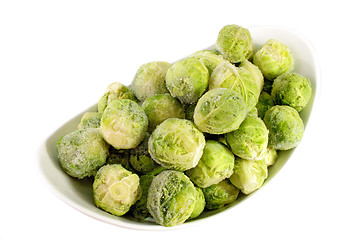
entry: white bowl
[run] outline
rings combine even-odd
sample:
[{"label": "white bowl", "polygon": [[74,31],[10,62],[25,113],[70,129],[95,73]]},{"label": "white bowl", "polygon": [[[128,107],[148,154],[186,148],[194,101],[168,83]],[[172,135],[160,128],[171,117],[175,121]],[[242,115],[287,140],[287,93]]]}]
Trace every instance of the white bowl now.
[{"label": "white bowl", "polygon": [[[92,182],[89,180],[77,180],[68,176],[61,168],[58,161],[56,149],[56,142],[64,135],[75,130],[84,112],[91,111],[96,111],[96,104],[73,118],[66,123],[49,136],[41,147],[40,154],[40,167],[45,179],[49,184],[54,193],[65,202],[74,208],[87,215],[96,219],[121,227],[142,230],[164,230],[173,229],[190,225],[201,222],[205,222],[209,217],[214,217],[218,214],[234,207],[241,208],[243,201],[253,195],[240,195],[236,202],[218,210],[204,212],[195,220],[187,222],[179,226],[168,228],[163,227],[150,220],[143,222],[139,222],[130,217],[117,217],[110,214],[97,208],[93,202],[92,193]],[[311,82],[313,93],[312,97],[308,105],[301,112],[301,116],[304,122],[306,128],[312,110],[320,88],[320,82],[319,69],[312,46],[307,40],[294,31],[280,27],[266,26],[248,28],[251,34],[256,48],[257,49],[268,40],[272,38],[282,41],[290,47],[295,59],[295,71],[309,78]],[[295,149],[285,151],[281,151],[275,164],[269,168],[268,178],[266,180],[263,187],[276,175],[293,154]]]}]

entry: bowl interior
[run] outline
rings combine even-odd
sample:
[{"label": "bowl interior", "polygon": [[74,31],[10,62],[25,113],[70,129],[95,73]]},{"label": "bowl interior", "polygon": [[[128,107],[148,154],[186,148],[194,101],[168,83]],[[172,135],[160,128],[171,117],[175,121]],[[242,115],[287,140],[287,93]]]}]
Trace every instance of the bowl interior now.
[{"label": "bowl interior", "polygon": [[[96,106],[95,104],[70,120],[49,136],[41,147],[40,152],[40,169],[51,188],[56,195],[68,204],[81,212],[94,218],[108,223],[127,228],[146,230],[156,230],[169,229],[158,225],[151,219],[144,222],[139,222],[130,216],[116,217],[97,208],[93,202],[92,195],[92,179],[78,180],[69,176],[62,170],[58,161],[56,149],[56,143],[62,136],[75,130],[84,112],[92,111],[96,111]],[[293,31],[279,27],[268,27],[253,27],[249,29],[257,49],[268,40],[272,38],[282,41],[290,47],[295,59],[295,71],[309,78],[311,82],[313,93],[312,97],[308,105],[302,110],[300,114],[304,122],[305,130],[317,95],[320,81],[318,66],[311,45],[297,33]],[[195,220],[187,222],[175,228],[181,227],[196,223],[216,214],[226,211],[233,207],[241,207],[241,202],[253,195],[240,195],[237,201],[219,210],[209,211],[205,211]],[[280,170],[292,155],[294,153],[294,149],[286,151],[280,151],[279,156],[275,164],[269,168],[269,173],[264,185],[270,181]]]}]

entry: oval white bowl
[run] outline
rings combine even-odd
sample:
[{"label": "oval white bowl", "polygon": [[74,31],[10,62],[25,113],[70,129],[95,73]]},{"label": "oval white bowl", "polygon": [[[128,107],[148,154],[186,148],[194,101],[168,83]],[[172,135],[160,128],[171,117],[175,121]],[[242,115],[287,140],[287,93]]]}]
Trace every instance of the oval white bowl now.
[{"label": "oval white bowl", "polygon": [[[72,207],[89,216],[107,223],[126,228],[142,230],[166,230],[175,229],[206,221],[206,219],[217,215],[234,207],[240,208],[243,201],[253,195],[240,195],[237,201],[219,210],[209,211],[203,212],[196,220],[190,221],[178,226],[169,228],[162,227],[151,220],[140,222],[130,217],[116,217],[96,207],[92,198],[92,182],[89,180],[77,180],[68,176],[61,168],[58,161],[56,149],[56,143],[61,137],[77,128],[77,126],[84,112],[91,111],[96,111],[96,104],[79,114],[59,128],[46,139],[40,149],[39,156],[39,165],[45,180],[49,185],[52,191],[61,199]],[[290,47],[295,59],[295,71],[309,78],[311,82],[313,93],[312,97],[308,105],[302,110],[300,114],[304,122],[305,129],[310,117],[311,112],[317,100],[320,87],[320,73],[319,68],[312,45],[303,37],[295,31],[281,27],[267,26],[249,27],[256,49],[257,49],[268,40],[272,38],[282,41]],[[269,168],[268,178],[266,180],[263,187],[276,175],[293,154],[295,149],[285,151],[281,151],[275,164]]]}]

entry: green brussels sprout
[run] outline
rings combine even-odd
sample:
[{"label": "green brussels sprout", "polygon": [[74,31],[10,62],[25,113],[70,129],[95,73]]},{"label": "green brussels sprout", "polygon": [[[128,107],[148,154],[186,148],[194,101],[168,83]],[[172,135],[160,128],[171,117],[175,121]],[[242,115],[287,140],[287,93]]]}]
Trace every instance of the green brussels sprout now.
[{"label": "green brussels sprout", "polygon": [[194,57],[199,59],[204,63],[207,68],[209,72],[209,75],[211,75],[213,71],[216,67],[218,65],[223,61],[225,60],[222,55],[220,55],[210,50],[203,50],[196,52],[189,57]]},{"label": "green brussels sprout", "polygon": [[76,130],[64,136],[58,141],[57,145],[57,149],[59,161],[60,165],[65,172],[69,175],[75,178],[82,179],[86,177],[94,176],[99,168],[106,163],[106,159],[109,153],[108,151],[109,147],[107,143],[104,140],[98,128],[88,128],[84,129]]},{"label": "green brussels sprout", "polygon": [[256,116],[247,116],[238,129],[234,131],[230,132],[226,134],[226,140],[230,147],[233,153],[239,157],[250,160],[258,160],[259,158],[266,150],[268,142],[268,131],[262,119]]},{"label": "green brussels sprout", "polygon": [[258,103],[256,105],[257,110],[258,114],[258,118],[259,116],[262,120],[263,119],[266,111],[270,108],[275,105],[272,97],[269,93],[265,92],[262,92],[259,97]]},{"label": "green brussels sprout", "polygon": [[226,178],[230,177],[233,171],[234,163],[235,158],[232,152],[224,145],[216,141],[212,140],[207,140],[203,152],[202,156],[196,166],[186,171],[186,173],[194,184],[202,188],[205,188],[211,185],[218,183]]},{"label": "green brussels sprout", "polygon": [[218,88],[226,88],[231,89],[240,93],[247,104],[248,110],[252,109],[256,105],[262,86],[260,81],[256,82],[250,71],[242,67],[237,67],[227,61],[224,61],[215,68],[210,78],[209,85],[210,90]]},{"label": "green brussels sprout", "polygon": [[149,134],[147,134],[144,139],[136,148],[130,149],[130,156],[129,161],[131,165],[135,171],[141,174],[145,174],[150,172],[155,169],[158,165],[151,157],[149,152],[148,151],[148,144]]},{"label": "green brussels sprout", "polygon": [[84,113],[77,128],[79,129],[94,128],[99,128],[100,126],[100,122],[102,114],[103,113],[95,112],[87,112],[85,113]]},{"label": "green brussels sprout", "polygon": [[227,60],[233,63],[243,62],[245,60],[250,58],[254,51],[254,47],[250,33],[247,28],[243,28],[237,25],[225,25],[220,31],[216,43],[216,48],[223,56]]},{"label": "green brussels sprout", "polygon": [[103,113],[108,104],[114,100],[121,99],[129,99],[134,101],[138,101],[137,100],[135,96],[128,87],[125,86],[119,82],[114,82],[108,86],[106,91],[102,97],[100,99],[98,103],[98,112]]},{"label": "green brussels sprout", "polygon": [[228,204],[235,202],[239,194],[240,190],[228,181],[228,179],[224,179],[224,180],[216,184],[215,184],[203,189],[204,197],[205,197],[206,205],[205,207],[210,210],[218,209]]},{"label": "green brussels sprout", "polygon": [[177,98],[184,104],[192,104],[196,102],[206,90],[208,86],[209,78],[209,72],[204,63],[200,60],[196,58],[192,57],[187,58],[182,60],[177,61],[168,71],[166,75],[166,84],[167,88],[172,96]]},{"label": "green brussels sprout", "polygon": [[249,61],[247,60],[246,60],[240,64],[239,67],[239,68],[243,68],[249,71],[250,73],[251,81],[255,83],[258,90],[257,98],[259,96],[263,88],[264,84],[264,78],[262,74],[262,73],[258,67]]},{"label": "green brussels sprout", "polygon": [[267,164],[263,161],[259,160],[257,161],[253,161],[239,158],[235,158],[234,172],[229,179],[233,185],[240,189],[243,194],[249,194],[260,188],[263,184],[268,175]]},{"label": "green brussels sprout", "polygon": [[196,218],[204,211],[205,207],[206,204],[204,195],[202,189],[200,187],[196,187],[195,185],[196,193],[196,200],[194,209],[189,218],[189,219],[193,219]]},{"label": "green brussels sprout", "polygon": [[186,117],[186,119],[193,121],[194,119],[194,113],[196,105],[196,103],[194,104],[188,105],[185,111]]},{"label": "green brussels sprout", "polygon": [[247,108],[243,98],[239,93],[233,90],[225,88],[216,88],[209,91],[202,96],[199,100],[195,108],[194,113],[194,122],[199,129],[203,132],[214,134],[221,134],[229,132],[234,130],[238,128],[243,120],[244,120],[247,113]]},{"label": "green brussels sprout", "polygon": [[268,165],[266,166],[270,166],[273,165],[276,161],[278,157],[277,151],[274,149],[270,147],[267,147],[267,149],[261,157],[260,161],[261,160],[263,161]]},{"label": "green brussels sprout", "polygon": [[103,210],[112,214],[116,216],[121,216],[128,212],[130,208],[141,196],[141,189],[138,176],[134,174],[127,170],[119,164],[111,164],[109,165],[105,165],[99,169],[95,176],[93,184],[93,197],[95,205]]},{"label": "green brussels sprout", "polygon": [[134,148],[142,141],[145,136],[147,130],[148,124],[148,119],[143,109],[135,102],[131,100],[124,99],[112,101],[105,110],[102,116],[101,120],[100,129],[103,136],[106,141],[116,149],[127,149]]},{"label": "green brussels sprout", "polygon": [[182,224],[190,217],[194,210],[197,199],[197,192],[194,185],[184,173],[173,170],[166,170],[155,176],[148,190],[147,207],[151,215],[158,224],[168,227]]},{"label": "green brussels sprout", "polygon": [[148,117],[149,123],[148,129],[151,133],[155,128],[155,127],[161,123],[165,120],[169,118],[184,118],[186,117],[184,108],[180,102],[175,98],[174,98],[168,94],[159,94],[146,98],[142,105],[142,107]]},{"label": "green brussels sprout", "polygon": [[286,105],[290,106],[294,108],[299,112],[306,106],[310,99],[312,92],[312,90],[309,79],[297,73],[286,73],[281,75],[275,79],[273,85],[271,95],[273,97],[275,104],[280,105]]},{"label": "green brussels sprout", "polygon": [[264,122],[266,126],[269,130],[269,146],[277,150],[287,150],[295,147],[298,145],[302,138],[304,130],[304,125],[302,120],[297,111],[293,108],[289,106],[283,105],[276,105],[267,110],[264,117]]},{"label": "green brussels sprout", "polygon": [[294,68],[294,59],[289,48],[283,43],[279,41],[274,39],[270,39],[254,54],[253,59],[253,63],[258,66],[262,73],[265,78],[272,80],[284,73],[291,72]]},{"label": "green brussels sprout", "polygon": [[144,101],[148,97],[158,94],[163,94],[168,93],[165,82],[165,78],[168,70],[172,65],[170,63],[159,61],[154,61],[141,65],[136,74],[134,79],[131,84],[131,87],[135,95],[140,101]]},{"label": "green brussels sprout", "polygon": [[106,160],[106,164],[120,164],[126,169],[129,171],[134,172],[134,170],[131,165],[129,161],[130,155],[130,150],[128,149],[115,149],[114,147],[110,146],[109,149],[109,154]]},{"label": "green brussels sprout", "polygon": [[165,168],[183,171],[192,168],[196,166],[203,152],[203,149],[205,145],[205,138],[202,132],[199,131],[191,121],[185,119],[169,118],[160,124],[152,133],[149,139],[149,143],[148,147],[151,157],[159,164]]}]

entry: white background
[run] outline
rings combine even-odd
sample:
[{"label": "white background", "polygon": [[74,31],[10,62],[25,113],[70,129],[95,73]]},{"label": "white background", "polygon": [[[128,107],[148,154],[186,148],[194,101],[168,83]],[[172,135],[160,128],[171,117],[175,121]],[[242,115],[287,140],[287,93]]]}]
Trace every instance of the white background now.
[{"label": "white background", "polygon": [[[219,1],[75,1],[15,1],[2,0],[0,4],[0,68],[1,138],[0,193],[0,239],[188,239],[192,237],[210,239],[359,239],[360,212],[359,181],[360,174],[359,79],[360,40],[358,4],[354,1]],[[272,182],[244,203],[223,215],[190,227],[162,232],[149,232],[124,229],[91,218],[70,207],[52,193],[40,175],[38,153],[41,145],[59,126],[97,102],[108,84],[117,81],[129,84],[139,66],[144,63],[155,60],[174,61],[214,43],[219,30],[226,24],[237,24],[247,28],[256,25],[278,25],[295,29],[312,42],[321,68],[322,83],[319,98],[308,126],[306,135],[293,156]]]}]

